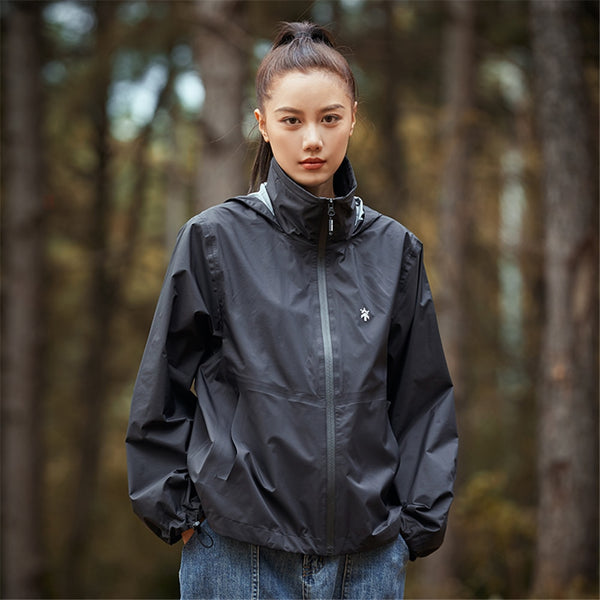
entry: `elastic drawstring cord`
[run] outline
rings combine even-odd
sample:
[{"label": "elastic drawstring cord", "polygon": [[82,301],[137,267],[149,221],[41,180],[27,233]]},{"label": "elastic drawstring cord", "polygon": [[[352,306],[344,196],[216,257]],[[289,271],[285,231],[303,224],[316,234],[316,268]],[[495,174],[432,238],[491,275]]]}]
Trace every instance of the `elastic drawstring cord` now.
[{"label": "elastic drawstring cord", "polygon": [[[207,531],[203,531],[200,526],[202,521],[196,521],[193,525],[193,527],[199,536],[199,541],[202,546],[206,548],[210,548],[214,545],[214,541],[211,535]],[[211,543],[205,544],[202,538],[205,534],[208,537]]]}]

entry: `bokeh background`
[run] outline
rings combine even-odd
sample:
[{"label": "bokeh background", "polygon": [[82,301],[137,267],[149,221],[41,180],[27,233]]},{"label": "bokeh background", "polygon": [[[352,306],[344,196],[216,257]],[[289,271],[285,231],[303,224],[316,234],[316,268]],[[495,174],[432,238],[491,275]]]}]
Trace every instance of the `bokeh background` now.
[{"label": "bokeh background", "polygon": [[178,228],[196,212],[247,190],[255,141],[253,76],[280,20],[313,20],[332,28],[360,83],[359,123],[348,152],[359,178],[359,193],[367,204],[400,220],[422,239],[448,359],[456,387],[461,446],[456,496],[445,545],[434,555],[409,565],[408,598],[593,598],[598,591],[598,2],[573,0],[404,1],[380,0],[0,1],[2,45],[2,593],[4,598],[176,598],[180,547],[165,546],[132,514],[127,495],[124,441],[131,392],[166,265]]}]

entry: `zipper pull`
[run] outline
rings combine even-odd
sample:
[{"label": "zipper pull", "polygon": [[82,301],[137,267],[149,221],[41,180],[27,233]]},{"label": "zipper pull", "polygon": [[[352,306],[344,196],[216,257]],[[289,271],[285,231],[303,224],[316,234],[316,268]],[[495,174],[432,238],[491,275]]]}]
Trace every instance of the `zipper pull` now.
[{"label": "zipper pull", "polygon": [[335,212],[334,208],[333,199],[329,199],[328,202],[329,202],[328,209],[329,226],[328,231],[329,236],[333,236],[333,225],[334,227],[333,219],[334,215],[335,217]]}]

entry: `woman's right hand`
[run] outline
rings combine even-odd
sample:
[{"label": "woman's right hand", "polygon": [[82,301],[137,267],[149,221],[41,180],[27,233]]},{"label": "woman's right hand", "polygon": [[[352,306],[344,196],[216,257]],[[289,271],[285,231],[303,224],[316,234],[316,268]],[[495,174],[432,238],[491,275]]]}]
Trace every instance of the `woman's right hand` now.
[{"label": "woman's right hand", "polygon": [[190,529],[184,531],[181,535],[184,545],[188,543],[188,542],[194,534],[195,533],[195,529],[194,528],[190,528]]}]

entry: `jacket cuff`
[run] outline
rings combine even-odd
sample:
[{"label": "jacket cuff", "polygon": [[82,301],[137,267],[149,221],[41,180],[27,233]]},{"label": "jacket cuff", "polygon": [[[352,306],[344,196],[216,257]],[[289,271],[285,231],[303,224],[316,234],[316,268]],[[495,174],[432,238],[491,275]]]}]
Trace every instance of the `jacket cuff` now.
[{"label": "jacket cuff", "polygon": [[198,522],[201,522],[205,517],[204,513],[201,507],[196,508],[198,509],[192,509],[188,511],[183,515],[183,519],[176,522],[172,522],[165,535],[163,538],[169,545],[173,545],[181,539],[181,534],[185,531],[196,527]]}]

